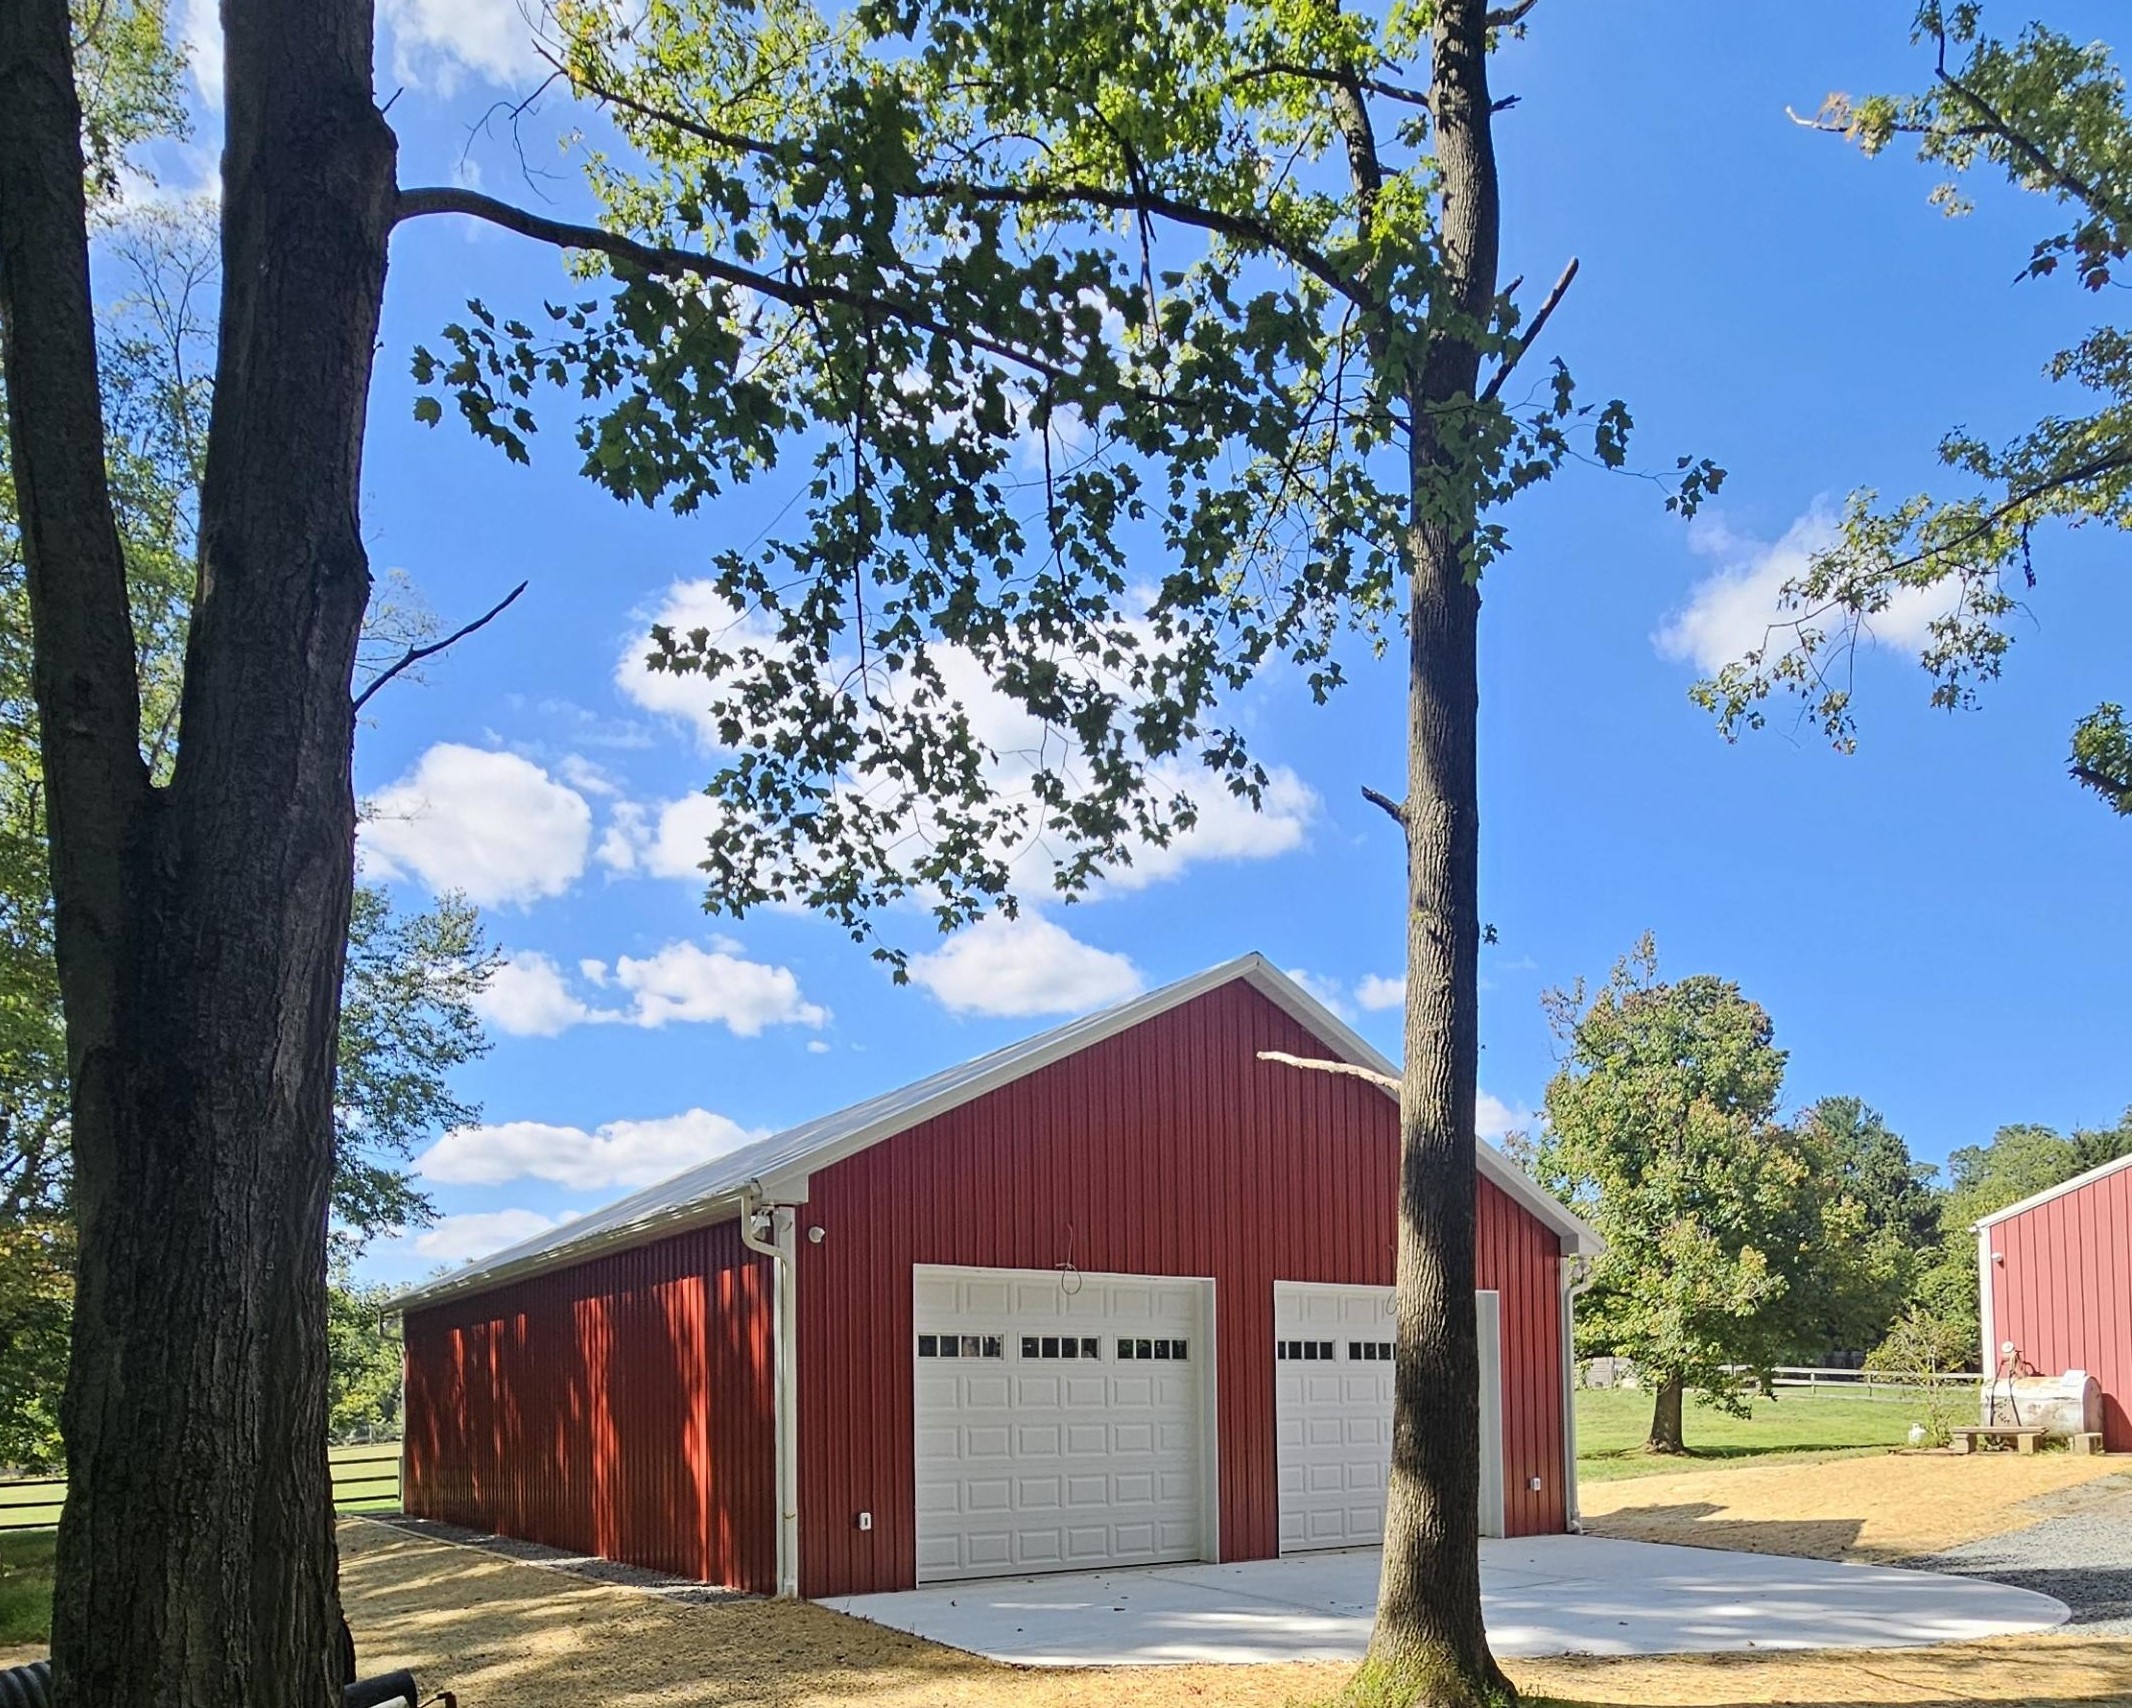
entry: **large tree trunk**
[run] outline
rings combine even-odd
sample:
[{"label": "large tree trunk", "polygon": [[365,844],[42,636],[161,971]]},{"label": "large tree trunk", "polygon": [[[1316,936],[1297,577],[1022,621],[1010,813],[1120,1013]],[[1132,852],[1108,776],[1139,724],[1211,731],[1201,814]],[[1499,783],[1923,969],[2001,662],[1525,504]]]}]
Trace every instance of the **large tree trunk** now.
[{"label": "large tree trunk", "polygon": [[152,789],[139,755],[132,638],[105,477],[66,0],[0,2],[0,316],[35,637],[60,970],[67,1017],[80,1256],[74,1346],[63,1414],[71,1492],[60,1531],[53,1645],[57,1700],[70,1708],[156,1702],[289,1708],[338,1702],[335,1567],[326,1454],[325,1245],[337,1009],[353,860],[350,673],[369,581],[357,520],[360,449],[393,191],[393,140],[371,98],[372,12],[365,0],[227,0],[221,340],[200,517],[201,560],[175,769],[167,788]]},{"label": "large tree trunk", "polygon": [[[1397,1245],[1397,1343],[1393,1437],[1379,1606],[1362,1683],[1372,1697],[1463,1706],[1516,1697],[1486,1645],[1479,1579],[1479,1351],[1474,1300],[1478,1036],[1477,589],[1468,571],[1477,505],[1469,457],[1439,430],[1444,412],[1477,395],[1479,348],[1454,323],[1439,331],[1408,394],[1414,509],[1409,538],[1409,775],[1403,817],[1408,853],[1407,986],[1401,1114],[1402,1156]],[[1432,91],[1443,183],[1440,213],[1449,310],[1474,328],[1486,327],[1495,294],[1499,213],[1486,79],[1484,7],[1469,0],[1443,0],[1436,12]]]},{"label": "large tree trunk", "polygon": [[1655,1396],[1653,1416],[1645,1446],[1645,1451],[1657,1454],[1681,1454],[1686,1452],[1683,1431],[1683,1408],[1684,1384],[1678,1376],[1667,1376],[1661,1380]]}]

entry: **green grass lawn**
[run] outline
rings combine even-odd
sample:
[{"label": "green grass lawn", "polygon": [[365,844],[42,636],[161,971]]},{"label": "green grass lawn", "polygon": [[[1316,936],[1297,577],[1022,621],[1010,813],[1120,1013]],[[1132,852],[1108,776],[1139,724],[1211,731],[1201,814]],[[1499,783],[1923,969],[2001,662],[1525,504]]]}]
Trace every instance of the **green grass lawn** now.
[{"label": "green grass lawn", "polygon": [[1777,1399],[1754,1398],[1751,1417],[1741,1421],[1690,1401],[1684,1409],[1683,1433],[1692,1458],[1646,1455],[1640,1450],[1649,1428],[1654,1395],[1639,1390],[1580,1390],[1575,1397],[1580,1478],[1595,1481],[1738,1464],[1842,1456],[1905,1445],[1909,1427],[1920,1416],[1916,1401],[1906,1396],[1823,1390],[1783,1389]]},{"label": "green grass lawn", "polygon": [[0,1646],[40,1643],[49,1639],[55,1530],[43,1530],[0,1533]]},{"label": "green grass lawn", "polygon": [[[0,1530],[0,1646],[43,1643],[49,1639],[55,1529],[47,1528]],[[399,1503],[397,1442],[330,1448],[336,1510],[346,1512],[397,1511]],[[0,1482],[0,1524],[33,1518],[47,1525],[56,1523],[63,1482]]]}]

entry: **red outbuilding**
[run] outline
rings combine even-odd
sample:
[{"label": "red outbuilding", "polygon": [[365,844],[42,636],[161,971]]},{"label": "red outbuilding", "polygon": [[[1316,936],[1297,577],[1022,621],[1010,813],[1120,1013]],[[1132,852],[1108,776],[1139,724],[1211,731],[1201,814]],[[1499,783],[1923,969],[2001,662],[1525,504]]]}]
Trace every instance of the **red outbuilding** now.
[{"label": "red outbuilding", "polygon": [[2081,1370],[2095,1378],[2101,1390],[2103,1447],[2110,1452],[2132,1451],[2132,1155],[2126,1155],[1978,1221],[1982,1368],[1987,1373],[2014,1368],[2048,1377]]},{"label": "red outbuilding", "polygon": [[[894,1589],[926,1581],[1181,1560],[1237,1560],[1378,1541],[1389,1447],[1397,1099],[1370,1081],[1261,1060],[1268,1049],[1391,1071],[1363,1039],[1260,956],[1252,955],[760,1142],[420,1288],[405,1299],[407,1512],[758,1591],[815,1596]],[[1483,1529],[1508,1536],[1563,1531],[1575,1515],[1568,1322],[1573,1278],[1597,1237],[1496,1151],[1480,1148],[1476,1304],[1482,1344]]]}]

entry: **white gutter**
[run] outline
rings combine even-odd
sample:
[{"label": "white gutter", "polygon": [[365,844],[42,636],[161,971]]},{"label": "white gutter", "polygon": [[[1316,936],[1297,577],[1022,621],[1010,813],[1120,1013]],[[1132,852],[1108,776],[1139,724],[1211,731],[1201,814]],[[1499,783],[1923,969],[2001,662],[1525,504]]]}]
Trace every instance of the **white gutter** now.
[{"label": "white gutter", "polygon": [[1562,1386],[1566,1528],[1572,1534],[1582,1534],[1579,1488],[1575,1388],[1574,1314],[1576,1298],[1591,1287],[1594,1279],[1590,1260],[1580,1256],[1566,1256],[1563,1264],[1561,1292]]},{"label": "white gutter", "polygon": [[[798,1476],[796,1301],[794,1259],[794,1214],[791,1206],[765,1205],[760,1180],[750,1180],[740,1188],[740,1236],[746,1248],[772,1258],[774,1278],[772,1331],[774,1379],[775,1475],[778,1518],[776,1545],[777,1595],[796,1599],[799,1592]],[[756,1225],[759,1215],[770,1223],[771,1239],[763,1239]]]}]

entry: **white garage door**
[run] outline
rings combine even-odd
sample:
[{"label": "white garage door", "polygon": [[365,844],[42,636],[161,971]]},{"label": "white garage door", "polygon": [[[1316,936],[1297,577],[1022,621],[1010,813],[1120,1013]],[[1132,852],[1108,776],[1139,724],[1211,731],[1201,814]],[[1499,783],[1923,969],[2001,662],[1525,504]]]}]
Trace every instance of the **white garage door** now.
[{"label": "white garage door", "polygon": [[1211,1554],[1206,1529],[1206,1397],[1212,1393],[1201,1281],[921,1267],[914,1269],[917,1577],[924,1581],[1198,1559]]},{"label": "white garage door", "polygon": [[[1274,1292],[1277,1461],[1280,1548],[1284,1552],[1378,1545],[1382,1541],[1391,1438],[1394,1318],[1393,1291],[1388,1288],[1276,1283]],[[1497,1294],[1476,1294],[1482,1352],[1482,1532],[1501,1535],[1501,1435]]]}]

